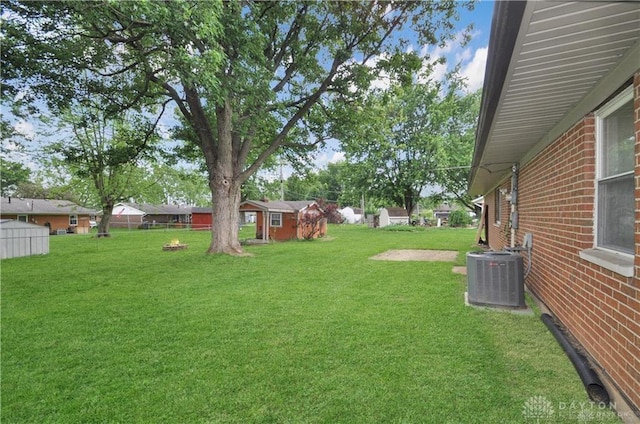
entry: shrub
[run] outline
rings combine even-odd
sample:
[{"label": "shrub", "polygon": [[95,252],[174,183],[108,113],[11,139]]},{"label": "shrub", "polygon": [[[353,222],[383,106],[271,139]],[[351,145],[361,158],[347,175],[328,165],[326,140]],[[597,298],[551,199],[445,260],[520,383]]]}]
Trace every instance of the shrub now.
[{"label": "shrub", "polygon": [[471,224],[472,219],[466,211],[460,210],[456,210],[449,213],[448,223],[450,227],[464,227]]},{"label": "shrub", "polygon": [[385,231],[398,232],[407,232],[422,231],[422,229],[420,228],[416,228],[416,227],[405,224],[393,224],[381,228],[381,230]]}]

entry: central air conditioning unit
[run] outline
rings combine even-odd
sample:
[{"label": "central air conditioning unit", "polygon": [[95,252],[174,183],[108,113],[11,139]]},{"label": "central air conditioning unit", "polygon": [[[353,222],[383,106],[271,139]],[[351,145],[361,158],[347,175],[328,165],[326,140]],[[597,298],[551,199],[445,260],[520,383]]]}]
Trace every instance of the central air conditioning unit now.
[{"label": "central air conditioning unit", "polygon": [[523,260],[521,255],[509,252],[469,252],[467,256],[467,281],[468,285],[467,298],[469,304],[485,306],[493,306],[511,308],[526,308],[524,297],[524,285]]}]

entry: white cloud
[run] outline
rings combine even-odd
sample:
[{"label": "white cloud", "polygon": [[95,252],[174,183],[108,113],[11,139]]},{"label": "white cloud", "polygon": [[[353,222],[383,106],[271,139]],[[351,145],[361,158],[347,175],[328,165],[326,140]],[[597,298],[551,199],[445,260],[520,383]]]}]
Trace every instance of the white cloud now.
[{"label": "white cloud", "polygon": [[329,159],[329,163],[337,163],[341,162],[345,160],[345,153],[341,151],[338,151],[334,152],[330,160]]},{"label": "white cloud", "polygon": [[473,92],[481,88],[483,84],[488,50],[488,47],[484,47],[476,50],[471,61],[462,65],[461,74],[467,81],[467,89],[469,92]]},{"label": "white cloud", "polygon": [[464,31],[458,31],[453,38],[454,39],[447,40],[444,46],[435,45],[437,46],[429,45],[425,46],[421,49],[421,53],[423,57],[428,54],[429,54],[432,59],[436,59],[440,57],[450,57],[451,54],[458,53],[461,49],[464,42],[465,36]]},{"label": "white cloud", "polygon": [[[385,90],[389,88],[391,84],[390,75],[386,72],[380,71],[376,79],[371,82],[371,88],[376,89],[381,89]],[[388,56],[385,52],[380,56],[374,56],[368,59],[365,63],[365,65],[371,68],[375,68],[377,64],[380,60],[384,59]]]},{"label": "white cloud", "polygon": [[467,61],[471,58],[472,54],[471,53],[471,49],[467,48],[464,49],[458,52],[456,52],[455,57],[456,62],[463,62]]},{"label": "white cloud", "polygon": [[336,150],[340,147],[336,145],[327,149],[320,151],[318,155],[314,157],[313,164],[316,170],[326,169],[329,163],[337,163],[345,160],[345,152],[338,150]]},{"label": "white cloud", "polygon": [[161,121],[158,125],[157,127],[157,131],[161,138],[165,139],[166,140],[171,140],[172,138],[171,128],[173,127],[167,124],[169,123]]},{"label": "white cloud", "polygon": [[[448,72],[448,65],[445,63],[439,63],[434,65],[430,72],[427,76],[427,78],[420,78],[419,81],[424,82],[428,79],[435,81],[441,81],[445,80],[446,73]],[[426,70],[426,66],[423,70],[424,71]]]},{"label": "white cloud", "polygon": [[14,126],[14,130],[19,134],[23,136],[28,140],[32,140],[35,138],[36,134],[33,124],[21,119]]},{"label": "white cloud", "polygon": [[[459,72],[461,77],[465,78],[467,85],[466,92],[474,92],[482,87],[484,78],[488,47],[482,47],[474,51],[471,49],[467,49],[451,52],[461,67]],[[453,62],[445,62],[447,63],[431,65],[434,66],[426,77],[434,81],[445,81],[447,72],[453,70]],[[424,82],[424,78],[420,80]],[[423,70],[426,71],[426,66]]]}]

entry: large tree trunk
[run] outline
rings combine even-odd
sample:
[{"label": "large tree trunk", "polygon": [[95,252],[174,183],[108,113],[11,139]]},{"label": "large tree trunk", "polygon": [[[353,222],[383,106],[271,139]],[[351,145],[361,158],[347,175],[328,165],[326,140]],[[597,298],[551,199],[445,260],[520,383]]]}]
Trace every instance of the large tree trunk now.
[{"label": "large tree trunk", "polygon": [[240,245],[238,236],[239,228],[239,208],[241,196],[241,187],[242,183],[237,176],[239,173],[237,168],[241,167],[233,153],[232,140],[232,117],[230,104],[226,103],[216,109],[217,129],[218,138],[216,147],[216,153],[211,161],[208,161],[209,175],[209,183],[212,194],[213,213],[212,234],[212,241],[207,253],[243,254],[243,250]]},{"label": "large tree trunk", "polygon": [[229,180],[221,180],[217,179],[210,182],[212,192],[213,212],[212,235],[212,241],[207,253],[243,254],[243,251],[240,245],[238,236],[239,230],[239,209],[241,194],[240,186]]},{"label": "large tree trunk", "polygon": [[107,203],[109,202],[103,204],[102,212],[102,217],[98,226],[98,232],[97,237],[110,237],[109,229],[110,225],[110,221],[112,216],[113,207],[113,203]]}]

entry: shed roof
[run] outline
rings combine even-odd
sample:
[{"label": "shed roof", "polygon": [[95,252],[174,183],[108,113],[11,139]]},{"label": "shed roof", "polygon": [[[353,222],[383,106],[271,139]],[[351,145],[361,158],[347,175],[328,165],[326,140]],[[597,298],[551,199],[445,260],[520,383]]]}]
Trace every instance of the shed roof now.
[{"label": "shed roof", "polygon": [[[317,204],[315,201],[282,201],[278,200],[272,201],[268,201],[248,200],[241,203],[241,206],[246,205],[252,206],[257,210],[273,212],[280,212],[291,213],[303,210],[312,205]],[[249,210],[246,207],[245,210]]]},{"label": "shed roof", "polygon": [[482,100],[469,186],[472,195],[484,194],[496,186],[510,171],[513,164],[524,164],[584,116],[591,112],[628,81],[638,68],[640,53],[640,8],[636,2],[614,2],[496,1],[494,8]]},{"label": "shed roof", "polygon": [[33,224],[21,221],[9,219],[0,220],[0,229],[26,229],[39,231],[48,234],[48,228],[43,226]]},{"label": "shed roof", "polygon": [[388,207],[384,209],[386,209],[390,217],[408,217],[408,214],[405,208],[399,207]]},{"label": "shed roof", "polygon": [[14,198],[3,198],[1,200],[1,212],[4,214],[17,214],[40,215],[68,215],[73,214],[92,215],[97,213],[97,211],[80,206],[72,202],[66,200],[48,199]]}]

